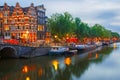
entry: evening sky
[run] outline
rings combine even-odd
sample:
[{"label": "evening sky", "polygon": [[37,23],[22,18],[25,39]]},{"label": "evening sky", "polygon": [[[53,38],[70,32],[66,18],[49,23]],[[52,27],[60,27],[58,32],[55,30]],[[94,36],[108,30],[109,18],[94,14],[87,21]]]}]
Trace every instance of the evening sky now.
[{"label": "evening sky", "polygon": [[102,25],[106,28],[110,30],[115,31],[119,33],[120,33],[120,4],[120,0],[0,0],[0,6],[4,5],[5,1],[8,5],[13,6],[15,6],[17,1],[18,2],[19,2],[22,8],[23,7],[30,6],[31,3],[34,3],[35,6],[44,4],[44,5],[46,9],[46,14],[49,18],[53,13],[61,13],[68,12],[73,15],[74,18],[77,17],[81,18],[82,21],[87,23],[91,26],[97,23],[97,24],[101,24]]}]

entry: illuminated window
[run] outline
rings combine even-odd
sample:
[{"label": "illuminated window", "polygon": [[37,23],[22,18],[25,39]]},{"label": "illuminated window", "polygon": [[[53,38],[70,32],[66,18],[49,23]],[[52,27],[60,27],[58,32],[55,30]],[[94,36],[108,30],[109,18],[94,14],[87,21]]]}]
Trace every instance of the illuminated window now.
[{"label": "illuminated window", "polygon": [[0,12],[0,17],[1,19],[2,15]]},{"label": "illuminated window", "polygon": [[44,26],[40,25],[38,25],[38,31],[44,31]]},{"label": "illuminated window", "polygon": [[50,33],[48,32],[46,32],[46,36],[50,36]]},{"label": "illuminated window", "polygon": [[8,20],[6,19],[4,19],[4,23],[7,24]]},{"label": "illuminated window", "polygon": [[9,27],[8,26],[4,26],[4,30],[8,31],[9,29]]}]

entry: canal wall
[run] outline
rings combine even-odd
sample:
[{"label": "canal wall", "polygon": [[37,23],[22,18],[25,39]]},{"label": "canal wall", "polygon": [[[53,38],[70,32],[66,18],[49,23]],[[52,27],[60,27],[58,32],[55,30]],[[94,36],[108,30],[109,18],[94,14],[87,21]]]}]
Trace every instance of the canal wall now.
[{"label": "canal wall", "polygon": [[48,54],[48,53],[50,49],[50,47],[35,47],[23,46],[15,45],[3,44],[1,45],[0,46],[0,57],[5,58],[5,57],[8,58],[10,57],[11,58],[27,57],[28,58],[33,57],[40,56]]},{"label": "canal wall", "polygon": [[25,58],[30,58],[34,57],[47,55],[50,49],[50,47],[38,47],[36,48],[30,52],[20,56],[20,57]]},{"label": "canal wall", "polygon": [[18,49],[17,53],[19,57],[20,56],[24,54],[28,53],[35,49],[34,47],[21,46],[19,46]]}]

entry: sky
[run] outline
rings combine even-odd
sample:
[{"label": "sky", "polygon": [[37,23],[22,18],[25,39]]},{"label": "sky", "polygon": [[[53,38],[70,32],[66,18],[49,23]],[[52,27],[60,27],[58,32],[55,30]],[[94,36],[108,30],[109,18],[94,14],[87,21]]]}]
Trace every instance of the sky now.
[{"label": "sky", "polygon": [[93,26],[95,24],[100,24],[104,26],[105,28],[114,32],[118,32],[120,35],[120,0],[0,0],[0,6],[4,5],[5,2],[9,5],[15,6],[16,2],[19,2],[21,6],[21,7],[25,7],[30,6],[31,3],[34,3],[35,6],[44,4],[44,5],[46,9],[46,14],[49,18],[52,14],[56,13],[60,13],[69,12],[75,19],[75,17],[79,17],[83,22],[87,23],[91,26]]}]

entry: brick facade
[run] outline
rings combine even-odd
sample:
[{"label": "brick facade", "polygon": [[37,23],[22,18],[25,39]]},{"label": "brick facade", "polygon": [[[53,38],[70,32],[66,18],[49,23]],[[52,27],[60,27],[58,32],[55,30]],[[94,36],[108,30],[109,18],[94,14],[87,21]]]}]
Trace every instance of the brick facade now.
[{"label": "brick facade", "polygon": [[46,18],[48,18],[45,15],[46,8],[45,10],[44,5],[36,6],[35,7],[33,3],[28,7],[24,7],[24,8],[19,5],[19,3],[16,3],[16,6],[8,6],[6,2],[4,5],[5,6],[0,6],[0,36],[4,39],[16,39],[20,41],[21,43],[25,43],[30,42],[28,43],[36,42],[45,41],[47,36],[45,35],[49,32],[47,32],[46,22]]}]

